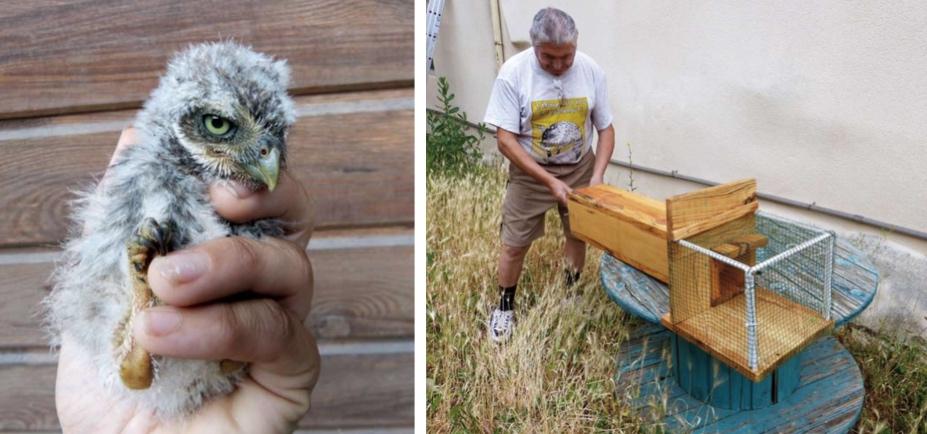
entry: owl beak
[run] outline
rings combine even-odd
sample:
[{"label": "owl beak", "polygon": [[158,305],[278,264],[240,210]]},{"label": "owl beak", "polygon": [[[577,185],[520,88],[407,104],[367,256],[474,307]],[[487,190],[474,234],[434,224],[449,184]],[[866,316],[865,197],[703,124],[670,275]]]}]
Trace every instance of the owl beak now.
[{"label": "owl beak", "polygon": [[279,151],[273,147],[266,155],[262,155],[259,159],[252,163],[245,166],[245,170],[255,181],[266,185],[269,191],[273,191],[277,185],[279,173],[280,159]]}]

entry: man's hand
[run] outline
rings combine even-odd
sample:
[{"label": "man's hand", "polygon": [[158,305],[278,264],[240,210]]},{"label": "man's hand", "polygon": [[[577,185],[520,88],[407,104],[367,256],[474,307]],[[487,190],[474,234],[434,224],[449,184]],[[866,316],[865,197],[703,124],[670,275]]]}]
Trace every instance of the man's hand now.
[{"label": "man's hand", "polygon": [[[288,239],[265,238],[260,240],[232,237],[213,240],[156,258],[148,269],[151,289],[166,304],[143,311],[133,330],[138,343],[151,353],[171,357],[211,360],[227,359],[251,363],[249,374],[232,394],[210,401],[185,421],[160,422],[149,411],[116,401],[95,379],[93,363],[65,336],[60,353],[56,395],[59,418],[65,432],[188,432],[277,433],[291,432],[309,408],[311,391],[318,378],[320,358],[316,341],[303,324],[311,306],[313,275],[306,249],[312,230],[311,207],[307,191],[285,171],[276,190],[252,192],[234,185],[213,185],[209,190],[211,201],[220,215],[234,223],[272,217],[284,220]],[[132,130],[127,130],[120,139],[120,147],[131,140]],[[246,293],[244,298],[231,296]]]},{"label": "man's hand", "polygon": [[603,184],[603,177],[594,175],[590,180],[589,186],[593,186]]},{"label": "man's hand", "polygon": [[569,194],[573,191],[567,184],[555,178],[548,181],[548,187],[555,198],[558,202],[564,206],[567,206]]}]

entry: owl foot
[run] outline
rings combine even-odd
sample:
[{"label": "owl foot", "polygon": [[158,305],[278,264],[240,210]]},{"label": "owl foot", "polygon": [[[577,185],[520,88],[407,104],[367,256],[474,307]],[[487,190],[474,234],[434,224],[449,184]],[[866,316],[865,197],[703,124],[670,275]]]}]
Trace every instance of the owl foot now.
[{"label": "owl foot", "polygon": [[156,255],[165,255],[172,250],[172,241],[174,237],[175,227],[173,221],[160,224],[152,218],[146,218],[138,227],[134,237],[127,245],[129,265],[129,278],[132,285],[132,303],[126,317],[115,332],[115,344],[121,380],[128,389],[147,389],[151,385],[153,376],[151,355],[135,343],[132,333],[132,324],[139,311],[158,304],[157,298],[151,290],[147,280],[148,267]]}]

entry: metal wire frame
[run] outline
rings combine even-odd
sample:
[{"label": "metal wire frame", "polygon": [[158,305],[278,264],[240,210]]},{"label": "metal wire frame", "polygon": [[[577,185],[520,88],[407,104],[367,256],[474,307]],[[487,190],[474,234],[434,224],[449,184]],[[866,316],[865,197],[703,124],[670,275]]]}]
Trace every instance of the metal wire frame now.
[{"label": "metal wire frame", "polygon": [[745,327],[747,332],[748,358],[749,368],[753,371],[757,370],[759,357],[756,330],[756,325],[755,277],[759,272],[820,243],[825,243],[824,278],[823,288],[824,296],[822,314],[826,319],[830,319],[832,306],[832,288],[833,250],[835,239],[835,234],[801,224],[796,225],[820,234],[811,239],[789,248],[753,266],[750,266],[683,239],[676,242],[680,245],[738,269],[744,272],[744,292],[746,300],[746,310]]}]

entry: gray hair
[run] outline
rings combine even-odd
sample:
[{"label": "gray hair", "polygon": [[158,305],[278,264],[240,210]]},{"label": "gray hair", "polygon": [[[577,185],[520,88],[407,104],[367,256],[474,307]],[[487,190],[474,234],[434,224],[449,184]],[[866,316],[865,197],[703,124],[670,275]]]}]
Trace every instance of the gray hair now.
[{"label": "gray hair", "polygon": [[550,7],[540,10],[534,17],[530,32],[530,36],[533,46],[545,43],[551,43],[556,45],[571,44],[576,45],[578,34],[573,18],[562,10]]}]

